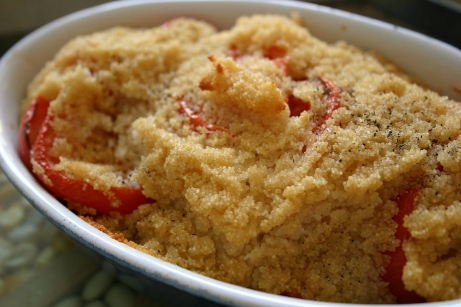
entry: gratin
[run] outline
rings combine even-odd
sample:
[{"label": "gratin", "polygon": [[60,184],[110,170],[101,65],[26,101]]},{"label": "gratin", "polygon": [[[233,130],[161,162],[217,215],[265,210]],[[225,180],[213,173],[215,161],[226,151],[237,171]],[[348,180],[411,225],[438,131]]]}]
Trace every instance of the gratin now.
[{"label": "gratin", "polygon": [[151,29],[134,29],[119,27],[77,38],[68,43],[31,83],[25,101],[18,148],[22,159],[47,189],[88,222],[115,238],[156,257],[219,280],[271,293],[331,302],[382,303],[447,300],[461,297],[461,235],[461,113],[459,104],[420,86],[390,63],[371,52],[365,52],[344,42],[328,44],[313,37],[296,16],[292,18],[259,15],[240,18],[231,30],[221,31],[202,21],[180,18]]}]

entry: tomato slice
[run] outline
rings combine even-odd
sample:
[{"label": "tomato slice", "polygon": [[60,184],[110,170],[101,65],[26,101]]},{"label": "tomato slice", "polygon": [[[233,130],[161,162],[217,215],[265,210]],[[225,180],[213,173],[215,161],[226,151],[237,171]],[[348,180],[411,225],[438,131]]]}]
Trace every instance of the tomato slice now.
[{"label": "tomato slice", "polygon": [[238,50],[236,45],[234,44],[233,43],[230,47],[230,48],[228,52],[228,56],[232,58],[235,62],[241,55],[240,52]]},{"label": "tomato slice", "polygon": [[331,81],[323,77],[319,78],[322,83],[328,90],[328,94],[327,99],[328,107],[326,115],[326,119],[330,118],[332,115],[332,113],[340,107],[340,89]]},{"label": "tomato slice", "polygon": [[324,115],[319,118],[313,130],[314,133],[318,135],[322,134],[325,128],[325,123],[332,115],[334,111],[338,109],[341,105],[340,96],[341,91],[333,82],[323,77],[319,77],[319,79],[322,83],[326,89],[327,95],[327,102],[328,108]]},{"label": "tomato slice", "polygon": [[400,244],[395,251],[384,253],[392,258],[386,269],[386,274],[383,276],[383,280],[389,283],[389,288],[392,294],[396,297],[397,303],[401,304],[420,303],[427,301],[413,291],[409,291],[406,289],[402,279],[403,269],[407,260],[404,252],[402,248],[402,243],[410,237],[410,233],[403,225],[404,221],[404,217],[412,212],[414,208],[414,201],[420,190],[412,187],[411,189],[406,190],[400,194],[397,201],[398,203],[399,211],[394,219],[397,224],[397,229],[395,235],[396,238],[400,240]]},{"label": "tomato slice", "polygon": [[263,55],[267,58],[273,61],[274,64],[286,74],[284,75],[288,75],[289,66],[290,62],[290,57],[286,55],[286,49],[280,46],[274,45],[273,45],[266,49]]},{"label": "tomato slice", "polygon": [[310,103],[301,99],[297,97],[292,94],[290,94],[286,99],[288,105],[290,110],[290,117],[300,116],[303,111],[309,111],[311,107]]},{"label": "tomato slice", "polygon": [[199,115],[195,114],[191,108],[190,108],[185,100],[181,99],[179,99],[180,107],[180,112],[185,113],[188,117],[191,125],[195,128],[197,128],[201,126],[206,128],[209,131],[227,131],[226,129],[218,125],[214,125],[209,123]]},{"label": "tomato slice", "polygon": [[50,104],[48,100],[41,97],[36,97],[38,98],[33,99],[23,116],[19,128],[18,149],[19,155],[22,161],[27,168],[32,171],[31,157],[31,153],[32,147],[35,142],[37,138],[38,133],[43,122],[47,114],[48,108]]},{"label": "tomato slice", "polygon": [[295,298],[303,299],[302,295],[295,290],[293,291],[286,291],[280,294],[283,296]]},{"label": "tomato slice", "polygon": [[[287,52],[285,48],[277,45],[272,45],[265,50],[263,54],[264,57],[272,61],[277,67],[283,71],[285,75],[288,75],[290,61],[290,57],[285,55]],[[229,57],[236,61],[244,55],[240,52],[235,44],[232,44],[229,49],[227,55]]]},{"label": "tomato slice", "polygon": [[18,150],[22,160],[29,169],[32,170],[31,157],[41,167],[41,171],[34,172],[36,176],[43,186],[56,197],[66,201],[93,208],[101,212],[108,213],[114,211],[124,214],[130,213],[142,204],[153,202],[153,200],[144,196],[140,188],[124,186],[119,186],[111,187],[108,192],[95,189],[91,184],[81,180],[71,178],[63,172],[55,170],[53,166],[57,161],[48,155],[48,150],[52,147],[55,137],[55,133],[50,124],[52,117],[47,112],[50,102],[42,98],[37,98],[32,101],[21,122],[18,146]]}]

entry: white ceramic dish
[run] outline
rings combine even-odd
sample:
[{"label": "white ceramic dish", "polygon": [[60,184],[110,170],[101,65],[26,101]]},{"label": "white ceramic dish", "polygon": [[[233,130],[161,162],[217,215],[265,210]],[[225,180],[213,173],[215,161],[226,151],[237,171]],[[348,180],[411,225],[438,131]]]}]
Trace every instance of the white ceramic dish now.
[{"label": "white ceramic dish", "polygon": [[[85,223],[58,202],[40,186],[22,164],[16,151],[19,103],[25,95],[26,87],[32,78],[63,44],[73,37],[117,25],[136,26],[156,26],[174,17],[188,16],[204,19],[222,29],[230,27],[238,16],[256,13],[270,13],[289,14],[294,11],[300,14],[313,34],[327,41],[332,42],[342,39],[368,50],[376,50],[433,88],[461,102],[461,99],[461,62],[461,51],[443,43],[419,34],[381,22],[317,5],[287,1],[236,1],[119,1],[81,11],[59,19],[33,32],[13,47],[0,61],[0,166],[19,191],[35,205],[41,212],[78,242],[105,260],[106,266],[116,270],[123,279],[139,289],[152,292],[162,301],[177,305],[212,305],[219,304],[239,306],[341,306],[341,304],[326,303],[295,299],[263,293],[231,285],[202,276],[156,259],[116,241]],[[461,306],[461,300],[430,304],[423,306]]]}]

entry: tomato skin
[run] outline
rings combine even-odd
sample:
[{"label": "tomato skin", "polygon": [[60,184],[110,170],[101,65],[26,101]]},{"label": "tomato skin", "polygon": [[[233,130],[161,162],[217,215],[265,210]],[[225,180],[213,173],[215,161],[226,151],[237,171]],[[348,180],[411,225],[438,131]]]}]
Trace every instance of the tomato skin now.
[{"label": "tomato skin", "polygon": [[331,117],[333,112],[339,108],[340,106],[340,89],[331,81],[323,77],[319,77],[319,78],[323,85],[327,88],[328,92],[327,101],[328,105],[328,109],[326,115],[326,119],[325,120]]},{"label": "tomato skin", "polygon": [[290,58],[289,56],[286,56],[286,49],[283,47],[275,45],[273,45],[264,51],[264,57],[265,57],[271,60],[277,67],[283,71],[285,75],[288,75],[289,70]]},{"label": "tomato skin", "polygon": [[292,117],[296,116],[300,116],[302,112],[307,111],[309,111],[311,107],[310,103],[299,98],[291,94],[286,99],[288,105],[290,110],[290,116]]},{"label": "tomato skin", "polygon": [[[130,213],[140,205],[153,202],[153,200],[144,196],[140,188],[124,186],[117,186],[111,187],[108,193],[96,189],[89,183],[82,180],[74,179],[68,176],[63,172],[55,170],[53,166],[57,161],[48,155],[48,151],[52,146],[56,136],[54,131],[50,124],[53,118],[47,113],[50,102],[42,98],[37,98],[32,101],[21,122],[19,134],[18,147],[19,154],[23,162],[29,170],[33,171],[32,162],[32,158],[40,167],[40,171],[33,172],[42,185],[57,198],[84,206],[90,207],[104,213],[108,213],[114,211],[124,214]],[[119,206],[112,206],[116,204]]]},{"label": "tomato skin", "polygon": [[211,124],[209,123],[199,115],[195,114],[191,108],[189,107],[187,102],[181,98],[179,100],[178,98],[180,105],[180,112],[186,114],[188,117],[191,125],[196,129],[199,127],[204,127],[209,131],[227,131],[226,129],[220,126]]},{"label": "tomato skin", "polygon": [[403,269],[407,261],[405,254],[402,247],[402,243],[410,237],[410,233],[404,226],[404,218],[414,210],[414,201],[420,190],[416,188],[411,188],[400,194],[397,200],[399,209],[398,214],[393,218],[397,224],[397,229],[395,234],[395,238],[400,240],[400,243],[396,250],[391,252],[384,253],[392,258],[386,269],[386,273],[383,277],[383,280],[389,283],[389,289],[396,298],[398,304],[406,304],[427,302],[427,301],[413,291],[409,291],[406,289],[402,279]]},{"label": "tomato skin", "polygon": [[328,107],[326,112],[323,116],[319,118],[313,130],[314,133],[318,135],[322,134],[325,128],[325,123],[332,115],[334,111],[338,109],[341,105],[340,95],[341,91],[333,82],[323,77],[319,77],[319,79],[323,85],[326,89],[327,95],[327,105]]},{"label": "tomato skin", "polygon": [[47,114],[48,109],[50,102],[42,97],[38,97],[33,99],[23,116],[19,127],[18,142],[18,152],[21,159],[25,166],[32,172],[31,155],[32,148],[35,143],[41,126]]},{"label": "tomato skin", "polygon": [[293,291],[286,291],[280,294],[283,296],[295,298],[303,299],[302,295],[295,290]]}]

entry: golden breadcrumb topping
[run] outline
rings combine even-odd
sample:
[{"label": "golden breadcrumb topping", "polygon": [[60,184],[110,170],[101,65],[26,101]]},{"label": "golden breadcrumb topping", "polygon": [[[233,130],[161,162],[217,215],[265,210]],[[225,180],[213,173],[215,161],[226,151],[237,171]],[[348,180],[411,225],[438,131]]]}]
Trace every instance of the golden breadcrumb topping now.
[{"label": "golden breadcrumb topping", "polygon": [[181,18],[152,29],[132,29],[119,27],[74,39],[63,48],[30,85],[25,105],[38,95],[51,101],[52,126],[57,134],[51,154],[61,158],[55,168],[75,178],[82,178],[101,191],[120,184],[140,186],[145,195],[156,200],[127,215],[99,214],[83,209],[79,212],[88,221],[117,238],[156,257],[219,280],[267,292],[325,301],[359,303],[393,303],[395,298],[382,278],[391,257],[385,252],[394,250],[401,243],[395,237],[399,195],[410,189],[418,189],[413,212],[406,217],[404,224],[411,236],[402,244],[407,258],[403,279],[406,287],[431,301],[459,298],[461,293],[461,113],[459,104],[413,83],[411,79],[385,60],[342,42],[327,44],[312,36],[306,28],[284,16],[257,16],[241,17],[231,30],[219,31],[203,21]]}]

